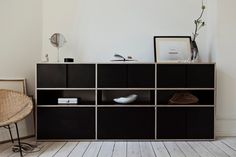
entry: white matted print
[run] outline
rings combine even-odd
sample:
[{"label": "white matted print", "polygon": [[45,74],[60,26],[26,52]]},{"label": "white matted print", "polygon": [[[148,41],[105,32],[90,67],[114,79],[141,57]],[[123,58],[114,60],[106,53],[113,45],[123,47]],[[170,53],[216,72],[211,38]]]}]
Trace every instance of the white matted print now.
[{"label": "white matted print", "polygon": [[155,36],[154,39],[155,58],[155,62],[175,62],[186,61],[190,59],[191,57],[191,37],[189,36]]},{"label": "white matted print", "polygon": [[24,78],[20,79],[22,78],[18,79],[1,79],[0,77],[0,89],[7,89],[15,91],[21,92],[25,94],[26,94],[26,80]]}]

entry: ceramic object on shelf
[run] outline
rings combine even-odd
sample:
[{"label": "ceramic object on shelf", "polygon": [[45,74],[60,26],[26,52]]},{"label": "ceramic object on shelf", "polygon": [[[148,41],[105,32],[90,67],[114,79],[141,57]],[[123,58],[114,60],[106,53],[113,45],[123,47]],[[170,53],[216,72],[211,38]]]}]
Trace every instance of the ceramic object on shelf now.
[{"label": "ceramic object on shelf", "polygon": [[113,99],[116,103],[125,104],[131,103],[135,101],[137,99],[138,95],[134,94],[130,95],[126,97],[122,97]]}]

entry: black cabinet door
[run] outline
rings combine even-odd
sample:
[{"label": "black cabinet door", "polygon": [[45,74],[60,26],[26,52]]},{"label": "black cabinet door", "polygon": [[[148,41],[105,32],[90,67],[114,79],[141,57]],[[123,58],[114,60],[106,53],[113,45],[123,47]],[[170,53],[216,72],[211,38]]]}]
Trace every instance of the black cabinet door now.
[{"label": "black cabinet door", "polygon": [[123,64],[98,64],[97,78],[98,84],[98,88],[123,88],[127,87],[127,65]]},{"label": "black cabinet door", "polygon": [[207,108],[201,107],[203,108],[189,108],[186,110],[187,114],[187,138],[190,139],[213,139],[214,137],[214,108],[212,107]]},{"label": "black cabinet door", "polygon": [[128,87],[131,88],[155,88],[155,65],[153,64],[132,64],[128,65]]},{"label": "black cabinet door", "polygon": [[154,139],[155,137],[155,109],[153,108],[140,108],[142,107],[136,108],[121,107],[119,108],[98,108],[98,139]]},{"label": "black cabinet door", "polygon": [[186,113],[184,108],[166,108],[162,107],[164,108],[157,108],[157,139],[182,139],[186,138]]},{"label": "black cabinet door", "polygon": [[158,64],[157,67],[157,87],[160,88],[182,88],[186,87],[186,65],[180,64]]},{"label": "black cabinet door", "polygon": [[95,65],[93,64],[68,64],[67,78],[68,80],[68,88],[95,88]]},{"label": "black cabinet door", "polygon": [[95,109],[93,108],[38,108],[37,113],[37,138],[40,139],[94,139],[95,137]]},{"label": "black cabinet door", "polygon": [[66,86],[66,65],[64,64],[38,64],[37,67],[37,87],[40,88],[65,88]]},{"label": "black cabinet door", "polygon": [[187,65],[187,87],[190,88],[214,88],[214,64],[195,64],[191,65]]}]

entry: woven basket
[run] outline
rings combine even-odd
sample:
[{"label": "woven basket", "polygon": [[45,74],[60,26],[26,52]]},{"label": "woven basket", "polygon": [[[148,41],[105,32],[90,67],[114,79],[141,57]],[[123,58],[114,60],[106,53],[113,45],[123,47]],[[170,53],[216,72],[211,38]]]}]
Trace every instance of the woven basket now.
[{"label": "woven basket", "polygon": [[197,104],[199,100],[197,97],[192,94],[188,92],[182,92],[178,93],[175,93],[171,99],[170,99],[168,103],[170,104],[177,105],[184,105],[193,104]]},{"label": "woven basket", "polygon": [[33,106],[32,99],[22,93],[10,90],[2,89],[0,89],[0,126],[5,126],[19,121],[23,119],[32,112]]}]

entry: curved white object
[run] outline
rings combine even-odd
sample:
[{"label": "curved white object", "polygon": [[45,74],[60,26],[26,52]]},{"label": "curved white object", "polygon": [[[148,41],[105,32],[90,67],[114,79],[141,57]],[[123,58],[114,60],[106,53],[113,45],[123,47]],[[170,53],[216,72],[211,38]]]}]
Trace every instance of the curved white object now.
[{"label": "curved white object", "polygon": [[123,104],[131,103],[135,101],[137,99],[138,95],[134,94],[130,95],[126,97],[122,97],[113,99],[115,102]]}]

